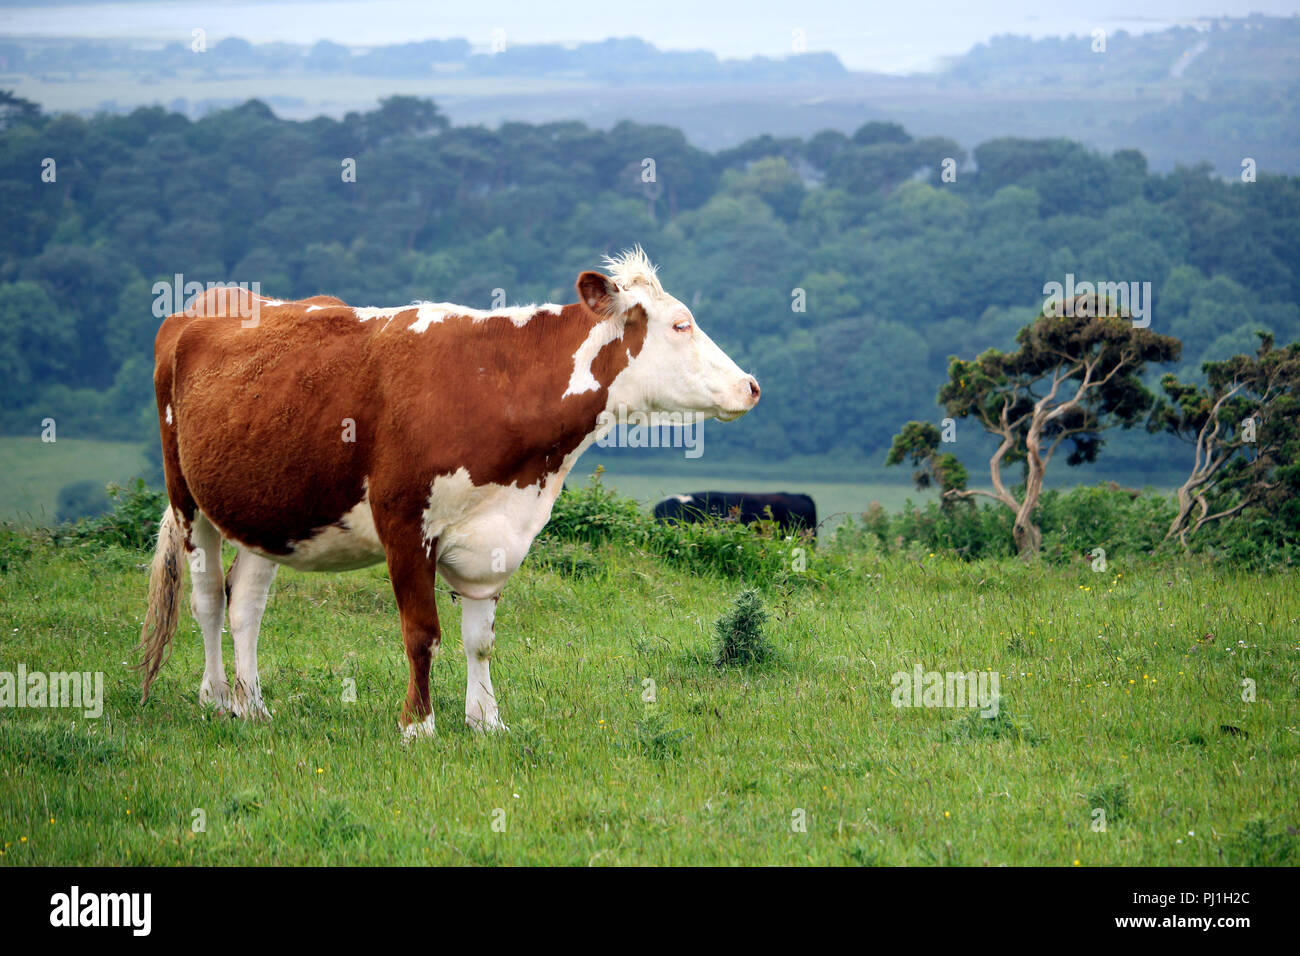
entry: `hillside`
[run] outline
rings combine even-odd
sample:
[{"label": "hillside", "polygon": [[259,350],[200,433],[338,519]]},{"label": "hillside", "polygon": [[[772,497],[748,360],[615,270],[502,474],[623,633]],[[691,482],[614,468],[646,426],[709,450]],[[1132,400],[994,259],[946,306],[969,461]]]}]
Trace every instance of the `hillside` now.
[{"label": "hillside", "polygon": [[918,135],[949,135],[966,149],[995,136],[1064,136],[1098,149],[1137,148],[1160,172],[1206,160],[1224,175],[1234,175],[1246,155],[1273,171],[1300,172],[1300,25],[1295,18],[1222,18],[1135,35],[1121,31],[1108,36],[1101,52],[1089,36],[1044,38],[998,37],[954,59],[940,71],[902,76],[847,70],[832,53],[810,52],[779,58],[722,59],[706,51],[661,50],[632,36],[570,46],[508,44],[499,52],[462,38],[432,39],[379,47],[218,40],[196,55],[190,39],[161,44],[142,41],[12,37],[0,40],[0,85],[56,110],[126,112],[139,105],[161,104],[195,118],[257,97],[294,120],[366,111],[393,93],[435,98],[457,124],[573,120],[607,130],[628,117],[681,129],[693,144],[709,150],[727,149],[760,134],[808,137],[825,128],[850,133],[868,119],[900,121]]}]

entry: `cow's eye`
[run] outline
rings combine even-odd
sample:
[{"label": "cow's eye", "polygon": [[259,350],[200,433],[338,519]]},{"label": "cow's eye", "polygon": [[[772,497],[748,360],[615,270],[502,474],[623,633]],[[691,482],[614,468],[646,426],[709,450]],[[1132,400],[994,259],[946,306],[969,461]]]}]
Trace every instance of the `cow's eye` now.
[{"label": "cow's eye", "polygon": [[687,332],[691,330],[692,326],[690,321],[680,321],[673,325],[673,330],[680,332]]}]

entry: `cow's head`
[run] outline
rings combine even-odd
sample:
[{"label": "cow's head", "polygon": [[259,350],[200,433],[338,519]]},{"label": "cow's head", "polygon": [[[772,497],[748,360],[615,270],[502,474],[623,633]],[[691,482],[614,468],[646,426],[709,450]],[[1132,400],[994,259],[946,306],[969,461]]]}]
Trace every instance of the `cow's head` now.
[{"label": "cow's head", "polygon": [[645,322],[644,342],[611,391],[610,399],[637,411],[682,413],[701,419],[714,417],[730,422],[755,407],[761,391],[754,377],[746,373],[700,329],[688,307],[662,289],[652,263],[639,246],[615,258],[606,258],[608,275],[588,270],[578,277],[577,289],[581,302],[615,326],[627,330],[635,323]]}]

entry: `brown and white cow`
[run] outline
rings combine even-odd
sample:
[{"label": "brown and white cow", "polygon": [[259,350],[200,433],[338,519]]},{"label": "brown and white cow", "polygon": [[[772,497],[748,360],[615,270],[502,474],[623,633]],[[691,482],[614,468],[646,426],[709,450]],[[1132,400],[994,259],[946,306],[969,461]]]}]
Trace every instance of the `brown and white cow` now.
[{"label": "brown and white cow", "polygon": [[[489,674],[496,602],[542,526],[574,462],[620,412],[673,412],[732,421],[756,405],[760,387],[697,327],[689,308],[664,291],[639,247],[577,277],[578,304],[532,306],[484,312],[445,303],[354,309],[329,296],[284,303],[233,290],[214,290],[163,322],[157,335],[155,379],[168,498],[152,568],[141,661],[146,699],[176,629],[183,557],[191,567],[193,612],[204,635],[206,661],[199,699],[244,717],[266,717],[257,668],[257,634],[277,566],[336,572],[387,561],[411,672],[400,725],[408,736],[433,732],[428,680],[430,656],[441,640],[434,590],[437,573],[462,597],[462,639],[468,666],[465,719],[475,729],[503,728]],[[226,602],[236,664],[233,691],[222,664],[221,633]],[[238,551],[223,582],[221,539]]]}]

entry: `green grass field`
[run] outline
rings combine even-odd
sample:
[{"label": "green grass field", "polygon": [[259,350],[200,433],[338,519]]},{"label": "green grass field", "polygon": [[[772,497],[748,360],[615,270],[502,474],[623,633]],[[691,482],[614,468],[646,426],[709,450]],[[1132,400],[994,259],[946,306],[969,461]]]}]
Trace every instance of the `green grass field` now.
[{"label": "green grass field", "polygon": [[[907,474],[900,472],[900,481],[892,483],[875,481],[859,482],[830,482],[810,480],[797,476],[783,479],[719,476],[702,469],[698,472],[689,470],[663,475],[624,471],[616,466],[608,469],[602,482],[623,495],[637,500],[648,510],[669,494],[710,490],[760,492],[788,491],[809,494],[816,502],[819,521],[828,529],[842,521],[844,517],[861,515],[874,500],[890,511],[900,510],[909,499],[919,504],[934,499],[936,494],[919,492],[906,483]],[[571,477],[569,484],[580,486],[587,480],[585,474]]]},{"label": "green grass field", "polygon": [[[661,471],[651,473],[615,460],[605,462],[605,484],[640,502],[647,511],[668,494],[702,490],[789,491],[812,495],[825,533],[847,517],[859,515],[876,501],[889,511],[899,511],[909,499],[920,505],[935,498],[934,492],[919,492],[910,483],[910,472],[904,468],[886,472],[893,480],[881,480],[880,469],[858,481],[818,481],[820,471],[813,462],[781,463],[765,466],[735,462],[730,470],[667,458],[654,462]],[[140,443],[63,438],[49,445],[36,438],[0,436],[0,519],[47,526],[55,524],[58,492],[64,485],[83,480],[124,483],[142,470],[145,464]],[[602,459],[594,454],[569,478],[568,485],[581,487]],[[1076,476],[1066,472],[1061,483],[1048,483],[1052,487],[1070,487]]]},{"label": "green grass field", "polygon": [[111,482],[123,483],[144,470],[145,464],[141,443],[62,438],[50,443],[42,442],[39,437],[6,437],[0,438],[0,519],[28,524],[53,525],[57,511],[58,493],[63,486],[77,481],[90,480],[106,485]]},{"label": "green grass field", "polygon": [[[766,595],[775,660],[747,669],[718,670],[710,661],[711,626],[741,588],[740,582],[670,570],[648,556],[605,548],[596,575],[572,580],[526,563],[501,602],[493,670],[508,734],[479,737],[463,727],[464,673],[458,610],[441,594],[445,647],[432,668],[438,736],[403,744],[394,725],[407,680],[393,597],[381,568],[339,576],[280,572],[262,632],[261,673],[274,721],[252,725],[205,713],[195,701],[203,658],[197,627],[185,612],[173,655],[145,707],[128,663],[142,617],[146,555],[122,550],[78,551],[11,536],[0,540],[0,669],[104,671],[106,705],[98,721],[67,710],[0,710],[0,864],[1015,864],[1074,865],[1255,864],[1294,861],[1300,722],[1300,594],[1295,573],[1253,576],[1207,565],[1111,564],[1109,570],[857,557],[828,585]],[[925,670],[993,670],[1001,674],[1001,713],[991,721],[954,709],[894,708],[891,674]],[[641,700],[646,677],[658,686],[653,708]],[[1255,702],[1242,701],[1245,679],[1255,682]],[[1106,810],[1106,830],[1093,830],[1096,808]],[[343,700],[348,680],[355,681],[356,702]]]},{"label": "green grass field", "polygon": [[[58,491],[65,485],[82,480],[123,483],[145,467],[140,443],[61,438],[55,443],[42,443],[38,438],[0,437],[0,520],[52,526],[57,510]],[[908,474],[900,469],[896,481],[830,482],[805,479],[807,467],[792,468],[790,477],[781,478],[722,475],[681,462],[667,462],[666,474],[649,474],[615,465],[609,468],[605,483],[638,500],[648,510],[669,493],[701,490],[794,491],[812,495],[818,506],[819,517],[829,529],[846,515],[858,515],[876,500],[890,510],[899,510],[909,498],[920,503],[934,496],[914,490],[908,483]],[[596,466],[594,457],[589,467],[570,478],[570,484],[581,486]]]}]

